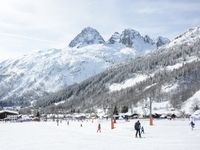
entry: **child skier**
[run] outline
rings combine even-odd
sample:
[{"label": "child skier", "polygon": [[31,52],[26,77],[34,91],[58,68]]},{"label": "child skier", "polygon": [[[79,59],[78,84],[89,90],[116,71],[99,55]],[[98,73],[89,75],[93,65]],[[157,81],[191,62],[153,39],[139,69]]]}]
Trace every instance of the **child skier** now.
[{"label": "child skier", "polygon": [[141,133],[145,134],[144,133],[144,127],[142,125],[141,129]]}]

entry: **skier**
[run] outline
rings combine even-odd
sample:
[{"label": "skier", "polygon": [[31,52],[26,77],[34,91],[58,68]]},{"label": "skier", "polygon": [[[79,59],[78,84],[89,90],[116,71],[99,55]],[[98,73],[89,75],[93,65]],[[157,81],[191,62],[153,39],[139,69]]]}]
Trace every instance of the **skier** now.
[{"label": "skier", "polygon": [[137,138],[138,133],[140,138],[141,138],[141,134],[140,131],[141,125],[139,121],[139,119],[135,124],[135,128],[136,132],[135,137]]},{"label": "skier", "polygon": [[100,132],[101,134],[101,126],[99,122],[98,126],[97,133]]},{"label": "skier", "polygon": [[190,123],[192,130],[194,129],[195,125],[194,121],[191,121]]}]

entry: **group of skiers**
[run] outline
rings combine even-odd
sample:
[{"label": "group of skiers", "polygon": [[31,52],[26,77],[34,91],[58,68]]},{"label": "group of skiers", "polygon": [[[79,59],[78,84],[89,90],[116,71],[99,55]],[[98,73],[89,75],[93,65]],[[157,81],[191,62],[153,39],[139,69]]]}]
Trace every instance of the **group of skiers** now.
[{"label": "group of skiers", "polygon": [[[141,138],[142,137],[141,134],[144,134],[144,128],[145,127],[141,126],[141,124],[139,120],[135,122],[134,127],[136,131],[135,134],[136,139],[137,137]],[[191,129],[193,130],[195,126],[195,124],[193,120],[191,120],[190,123]],[[101,124],[99,123],[97,127],[97,133],[100,132],[101,134]],[[59,121],[57,119],[57,127],[59,125]],[[67,125],[69,125],[69,121],[67,121]],[[83,127],[82,124],[79,126]]]}]

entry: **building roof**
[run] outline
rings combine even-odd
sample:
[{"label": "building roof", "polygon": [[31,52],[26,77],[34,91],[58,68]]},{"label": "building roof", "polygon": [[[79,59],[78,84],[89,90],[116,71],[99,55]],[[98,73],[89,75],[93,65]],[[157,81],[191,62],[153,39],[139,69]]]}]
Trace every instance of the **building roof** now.
[{"label": "building roof", "polygon": [[3,113],[7,113],[5,112],[14,114],[18,115],[19,113],[19,112],[11,110],[2,110],[1,109],[0,114]]}]

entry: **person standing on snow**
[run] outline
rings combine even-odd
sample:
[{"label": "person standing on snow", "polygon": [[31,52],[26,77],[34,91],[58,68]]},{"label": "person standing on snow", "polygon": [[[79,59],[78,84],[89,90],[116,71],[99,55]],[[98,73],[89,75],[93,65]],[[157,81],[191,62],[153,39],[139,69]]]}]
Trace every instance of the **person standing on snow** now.
[{"label": "person standing on snow", "polygon": [[135,128],[136,132],[135,137],[137,138],[138,133],[139,135],[140,139],[141,138],[141,134],[140,129],[141,129],[141,125],[139,121],[139,119],[135,124]]},{"label": "person standing on snow", "polygon": [[56,123],[57,121],[57,126],[59,126],[59,119],[57,117]]},{"label": "person standing on snow", "polygon": [[101,124],[99,122],[98,126],[97,133],[100,132],[101,134]]},{"label": "person standing on snow", "polygon": [[194,129],[195,125],[194,121],[191,121],[190,123],[192,130]]}]

